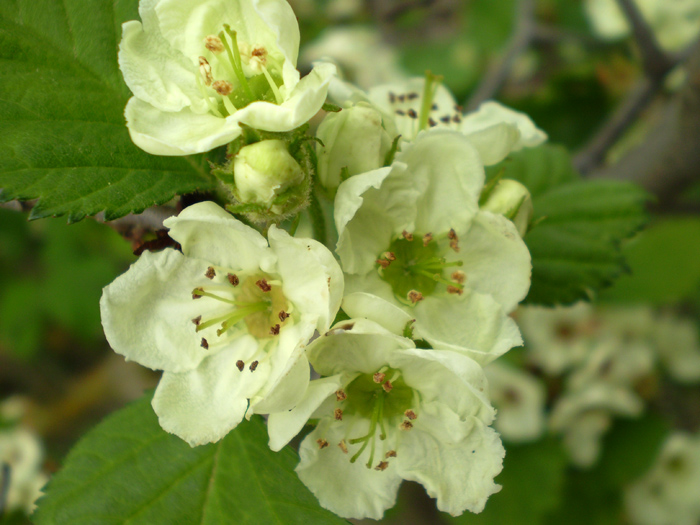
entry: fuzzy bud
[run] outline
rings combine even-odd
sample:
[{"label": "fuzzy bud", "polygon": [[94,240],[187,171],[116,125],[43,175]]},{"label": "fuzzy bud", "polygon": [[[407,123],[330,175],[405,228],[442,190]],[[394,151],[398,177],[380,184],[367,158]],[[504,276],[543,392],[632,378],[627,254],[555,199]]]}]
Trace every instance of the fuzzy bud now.
[{"label": "fuzzy bud", "polygon": [[530,193],[526,187],[517,181],[508,179],[502,179],[491,192],[486,201],[481,207],[482,210],[490,211],[494,213],[501,214],[513,222],[522,238],[527,232],[533,216],[534,210]]}]

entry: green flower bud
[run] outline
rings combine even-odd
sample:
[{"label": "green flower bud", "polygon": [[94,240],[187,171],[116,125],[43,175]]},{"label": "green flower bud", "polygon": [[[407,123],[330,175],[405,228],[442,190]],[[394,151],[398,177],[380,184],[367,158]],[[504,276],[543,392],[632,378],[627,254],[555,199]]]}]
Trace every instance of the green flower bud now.
[{"label": "green flower bud", "polygon": [[360,103],[335,113],[329,113],[318,128],[317,136],[323,143],[325,147],[320,147],[318,154],[318,173],[321,185],[329,190],[334,191],[344,178],[376,169],[384,165],[385,158],[392,146],[393,135],[385,127],[381,112],[366,103]]},{"label": "green flower bud", "polygon": [[526,187],[517,181],[508,179],[502,179],[497,183],[480,209],[503,215],[514,223],[522,238],[527,232],[533,216],[534,210],[530,193]]}]

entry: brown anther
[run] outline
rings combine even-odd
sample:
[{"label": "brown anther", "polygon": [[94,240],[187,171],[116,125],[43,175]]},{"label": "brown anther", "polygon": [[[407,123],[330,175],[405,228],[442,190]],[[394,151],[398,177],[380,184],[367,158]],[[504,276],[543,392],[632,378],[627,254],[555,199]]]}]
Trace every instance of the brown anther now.
[{"label": "brown anther", "polygon": [[238,286],[239,282],[239,277],[238,279],[237,275],[229,273],[227,276],[227,278],[230,284],[235,287],[236,286]]},{"label": "brown anther", "polygon": [[251,56],[258,57],[258,58],[263,57],[267,55],[267,52],[265,48],[259,47],[261,48],[256,48],[252,51]]},{"label": "brown anther", "polygon": [[411,409],[409,409],[404,412],[405,416],[410,420],[415,420],[417,417],[416,413]]},{"label": "brown anther", "polygon": [[466,280],[466,275],[463,271],[459,270],[455,270],[451,275],[451,279],[457,283],[459,284],[463,284]]},{"label": "brown anther", "polygon": [[216,273],[214,268],[210,266],[207,270],[204,276],[211,280],[212,279],[216,276]]},{"label": "brown anther", "polygon": [[396,99],[396,95],[392,92],[389,92],[388,94],[389,100],[391,104],[395,103]]},{"label": "brown anther", "polygon": [[192,319],[192,323],[196,325],[197,326],[199,326],[200,322],[201,322],[202,316],[200,315]]},{"label": "brown anther", "polygon": [[337,407],[334,411],[334,416],[335,420],[341,421],[343,417],[343,413],[342,409],[338,408]]},{"label": "brown anther", "polygon": [[395,450],[388,450],[390,451],[386,452],[385,457],[385,458],[389,459],[387,458],[397,457],[397,454]]},{"label": "brown anther", "polygon": [[461,115],[456,114],[452,117],[452,121],[455,123],[460,123],[462,120],[460,116]]},{"label": "brown anther", "polygon": [[411,300],[411,303],[415,304],[420,301],[423,300],[423,296],[420,292],[415,290],[411,290],[408,294],[407,297],[410,302]]},{"label": "brown anther", "polygon": [[383,269],[384,269],[388,268],[391,262],[391,261],[384,259],[377,259],[375,262]]},{"label": "brown anther", "polygon": [[403,94],[397,96],[398,101],[403,103],[405,100],[406,96]]},{"label": "brown anther", "polygon": [[380,461],[378,465],[375,468],[375,470],[382,471],[386,470],[386,469],[389,465],[390,464],[386,461]]},{"label": "brown anther", "polygon": [[197,299],[201,298],[204,292],[203,288],[195,288],[192,293],[192,297],[193,299]]},{"label": "brown anther", "polygon": [[448,285],[447,288],[447,292],[450,294],[462,295],[463,293],[463,288],[458,286]]},{"label": "brown anther", "polygon": [[413,234],[410,233],[405,230],[402,233],[403,238],[408,241],[413,241]]},{"label": "brown anther", "polygon": [[259,363],[257,360],[255,361],[253,361],[249,367],[250,371],[253,372],[255,371]]},{"label": "brown anther", "polygon": [[340,402],[345,401],[343,400],[347,399],[347,394],[342,390],[337,390],[335,393],[337,401]]},{"label": "brown anther", "polygon": [[404,116],[405,114],[404,110],[398,109],[394,111],[396,112],[395,113],[401,116]]},{"label": "brown anther", "polygon": [[454,105],[454,107],[453,107],[456,112],[461,113],[463,112],[463,106],[459,105]]},{"label": "brown anther", "polygon": [[204,338],[202,338],[201,341],[201,348],[202,346],[205,350],[209,348],[209,345],[206,339]]},{"label": "brown anther", "polygon": [[204,44],[206,48],[213,53],[216,54],[223,52],[225,48],[221,40],[218,36],[214,35],[209,35],[204,38]]},{"label": "brown anther", "polygon": [[255,282],[255,284],[264,292],[269,292],[271,289],[271,287],[265,279],[261,279]]},{"label": "brown anther", "polygon": [[424,246],[427,246],[433,239],[433,237],[432,233],[428,232],[423,237],[422,241]]},{"label": "brown anther", "polygon": [[411,118],[415,119],[418,118],[417,112],[415,110],[411,109],[410,108],[407,112],[407,115]]},{"label": "brown anther", "polygon": [[280,324],[276,324],[270,328],[270,335],[279,335],[280,331]]},{"label": "brown anther", "polygon": [[236,363],[237,368],[242,372],[245,366],[245,365],[244,361],[240,360],[239,359]]},{"label": "brown anther", "polygon": [[329,445],[327,441],[323,439],[317,439],[316,442],[318,445],[320,450],[321,449],[328,447]]},{"label": "brown anther", "polygon": [[413,424],[408,420],[405,420],[401,423],[400,428],[402,430],[403,430],[407,431],[412,429],[413,428]]},{"label": "brown anther", "polygon": [[434,127],[438,124],[437,123],[432,117],[430,118],[429,118],[428,122],[430,126],[430,127]]},{"label": "brown anther", "polygon": [[393,386],[391,382],[387,380],[387,381],[382,384],[382,388],[388,393],[393,389]]},{"label": "brown anther", "polygon": [[281,322],[285,322],[286,320],[286,319],[290,317],[290,316],[291,315],[283,310],[279,312],[278,316]]},{"label": "brown anther", "polygon": [[453,240],[458,240],[458,237],[454,229],[450,229],[448,232],[447,237],[448,235],[448,239]]},{"label": "brown anther", "polygon": [[395,261],[396,259],[396,257],[394,253],[392,252],[386,251],[388,252],[384,252],[382,256],[389,261]]},{"label": "brown anther", "polygon": [[373,381],[376,383],[383,383],[385,380],[386,376],[385,374],[381,372],[378,372],[373,375]]},{"label": "brown anther", "polygon": [[228,81],[224,80],[217,80],[212,83],[211,87],[221,96],[227,96],[233,92],[234,87],[232,83]]},{"label": "brown anther", "polygon": [[431,107],[432,112],[433,111],[437,111],[438,109],[438,105],[435,103],[433,103]]},{"label": "brown anther", "polygon": [[199,71],[204,81],[205,85],[210,86],[213,81],[213,79],[211,71],[211,67],[209,63],[205,57],[200,56],[198,60],[199,60]]},{"label": "brown anther", "polygon": [[407,94],[407,99],[410,100],[414,100],[418,98],[420,96],[416,93],[414,92]]},{"label": "brown anther", "polygon": [[341,440],[338,444],[338,446],[341,450],[343,453],[347,454],[348,452],[347,446],[345,442],[345,440]]},{"label": "brown anther", "polygon": [[451,117],[448,115],[444,116],[439,118],[440,121],[446,124],[449,124],[451,121]]},{"label": "brown anther", "polygon": [[451,249],[457,253],[460,251],[459,245],[457,239],[454,239],[450,241],[449,245]]}]

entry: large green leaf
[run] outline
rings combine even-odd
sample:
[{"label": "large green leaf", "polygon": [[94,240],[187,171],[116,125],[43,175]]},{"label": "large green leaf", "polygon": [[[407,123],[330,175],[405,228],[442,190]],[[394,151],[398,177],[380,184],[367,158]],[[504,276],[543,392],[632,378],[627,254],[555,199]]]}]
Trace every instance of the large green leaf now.
[{"label": "large green leaf", "polygon": [[136,0],[1,0],[0,7],[0,134],[0,200],[40,198],[32,213],[31,218],[66,215],[71,223],[104,210],[107,219],[113,219],[167,201],[177,194],[212,188],[213,182],[204,167],[203,157],[161,157],[149,155],[132,144],[126,128],[123,112],[129,93],[121,78],[117,62],[117,47],[121,33],[120,23],[137,17]]},{"label": "large green leaf", "polygon": [[608,286],[627,269],[621,250],[621,242],[630,237],[642,227],[646,220],[644,205],[649,196],[642,188],[630,183],[607,180],[581,180],[572,167],[570,157],[566,149],[556,146],[546,145],[536,148],[526,149],[514,154],[497,166],[489,168],[487,175],[491,178],[502,172],[503,177],[520,181],[530,189],[533,197],[535,226],[523,237],[532,255],[533,272],[531,288],[525,302],[532,304],[565,304],[592,297],[600,290]]},{"label": "large green leaf", "polygon": [[243,423],[218,443],[193,448],[160,428],[150,405],[150,395],[109,417],[84,437],[67,457],[64,468],[50,482],[34,516],[36,525],[61,524],[79,525],[142,524],[146,525],[173,524],[251,525],[266,524],[340,524],[345,522],[322,508],[300,481],[293,470],[298,458],[290,448],[274,454],[268,447],[265,425],[259,416]]}]

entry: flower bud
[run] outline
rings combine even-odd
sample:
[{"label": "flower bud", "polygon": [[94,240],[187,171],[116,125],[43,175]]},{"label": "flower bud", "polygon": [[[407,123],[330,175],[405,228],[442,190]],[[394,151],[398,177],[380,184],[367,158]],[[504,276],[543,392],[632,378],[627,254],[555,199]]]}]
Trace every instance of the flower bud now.
[{"label": "flower bud", "polygon": [[275,198],[286,190],[303,182],[305,175],[300,165],[290,154],[283,140],[265,140],[245,146],[239,151],[233,161],[233,171],[237,197],[241,203],[259,204],[265,206],[271,206]]},{"label": "flower bud", "polygon": [[522,238],[527,232],[533,216],[534,210],[530,193],[526,187],[517,181],[508,179],[501,179],[488,196],[487,200],[481,207],[481,209],[495,213],[501,214],[513,222]]},{"label": "flower bud", "polygon": [[[360,103],[355,106],[343,109],[336,113],[329,113],[319,127],[317,136],[325,146],[319,149],[318,158],[318,172],[321,185],[334,192],[345,176],[355,175],[382,167],[387,153],[392,145],[393,136],[385,129],[381,113],[366,103]],[[347,168],[345,174],[341,173]]]}]

